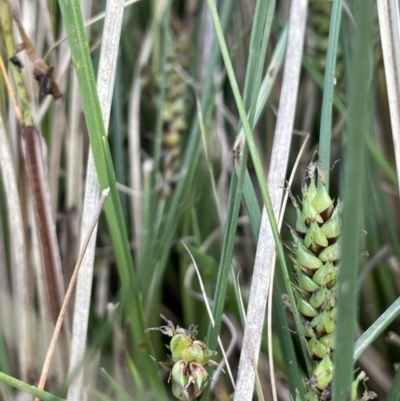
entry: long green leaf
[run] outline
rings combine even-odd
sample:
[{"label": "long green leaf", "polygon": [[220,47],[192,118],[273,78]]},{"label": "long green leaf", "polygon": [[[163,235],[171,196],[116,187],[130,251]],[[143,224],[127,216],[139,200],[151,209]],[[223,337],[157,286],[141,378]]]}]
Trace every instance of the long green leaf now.
[{"label": "long green leaf", "polygon": [[42,390],[40,390],[35,387],[6,374],[0,371],[0,381],[3,382],[9,386],[13,387],[27,393],[39,398],[43,401],[66,401],[65,399],[58,397],[47,392]]},{"label": "long green leaf", "polygon": [[350,98],[350,106],[347,131],[348,135],[345,163],[345,177],[344,200],[345,207],[343,215],[343,236],[341,242],[341,249],[342,255],[339,276],[338,307],[336,343],[334,359],[333,401],[341,401],[350,396],[353,371],[353,354],[356,323],[357,297],[358,274],[360,257],[363,210],[363,193],[365,181],[365,133],[370,129],[368,115],[369,109],[368,104],[370,85],[368,85],[371,72],[371,51],[373,19],[372,0],[356,0],[354,3],[355,27],[353,47],[353,57],[351,67]]},{"label": "long green leaf", "polygon": [[362,353],[393,321],[395,319],[400,315],[400,297],[367,329],[363,334],[357,341],[355,344],[353,358],[355,362],[358,359]]},{"label": "long green leaf", "polygon": [[166,398],[166,393],[158,374],[156,366],[147,355],[152,351],[151,343],[147,341],[144,333],[145,325],[138,284],[134,276],[134,267],[116,184],[115,174],[105,131],[95,84],[94,73],[82,19],[80,5],[78,0],[59,0],[60,7],[68,38],[70,48],[81,93],[82,103],[87,125],[92,150],[101,189],[110,187],[110,196],[105,206],[105,210],[111,238],[113,245],[122,286],[122,301],[130,318],[132,333],[133,331],[134,351],[142,365],[156,397],[161,400]]}]

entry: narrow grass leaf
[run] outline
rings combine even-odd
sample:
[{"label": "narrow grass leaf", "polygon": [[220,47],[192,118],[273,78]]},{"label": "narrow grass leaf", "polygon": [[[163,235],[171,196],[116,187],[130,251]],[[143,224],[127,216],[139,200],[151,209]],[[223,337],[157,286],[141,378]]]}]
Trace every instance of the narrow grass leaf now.
[{"label": "narrow grass leaf", "polygon": [[350,73],[350,105],[347,130],[348,134],[348,139],[345,151],[345,174],[344,191],[343,236],[341,242],[341,261],[339,273],[338,306],[336,344],[334,362],[333,401],[341,401],[351,396],[351,386],[353,375],[353,354],[356,323],[357,299],[358,274],[359,268],[361,247],[365,176],[365,133],[370,129],[368,116],[369,108],[368,102],[370,90],[369,79],[371,72],[371,49],[373,25],[373,0],[356,0],[354,4],[355,28],[353,43],[353,55]]},{"label": "narrow grass leaf", "polygon": [[368,330],[364,332],[362,336],[357,340],[355,344],[353,358],[355,362],[367,347],[372,344],[375,339],[400,315],[400,297],[368,328]]},{"label": "narrow grass leaf", "polygon": [[66,401],[65,399],[58,397],[47,392],[39,389],[13,377],[6,374],[0,371],[0,381],[12,387],[20,390],[26,393],[30,394],[39,398],[43,401]]},{"label": "narrow grass leaf", "polygon": [[[124,0],[112,0],[107,2],[107,6],[100,58],[98,77],[98,89],[100,106],[105,129],[107,131],[109,122],[115,74],[124,6]],[[86,348],[87,334],[93,274],[97,229],[96,225],[84,258],[78,277],[75,298],[73,325],[73,334],[70,355],[70,373],[76,369],[82,363]],[[85,192],[82,221],[80,247],[82,247],[89,228],[92,224],[99,196],[99,184],[94,164],[92,150],[89,151]],[[68,400],[74,400],[83,396],[84,391],[84,370],[81,366],[80,373],[75,376],[68,389]]]},{"label": "narrow grass leaf", "polygon": [[117,262],[122,288],[122,301],[125,309],[130,316],[131,329],[134,335],[133,340],[134,350],[137,354],[153,390],[156,398],[161,400],[165,398],[165,390],[158,375],[157,366],[146,356],[153,350],[150,342],[146,341],[144,333],[145,325],[138,284],[134,277],[134,271],[133,262],[116,185],[115,175],[109,149],[98,96],[95,86],[94,74],[82,20],[79,2],[75,0],[67,2],[60,0],[59,3],[68,38],[77,76],[80,86],[83,106],[94,160],[101,189],[110,187],[110,197],[105,207],[106,216]]},{"label": "narrow grass leaf", "polygon": [[[319,153],[322,167],[328,170],[330,167],[330,159],[332,120],[332,108],[334,97],[335,79],[336,61],[339,35],[341,20],[343,0],[337,0],[333,2],[329,34],[327,59],[326,60],[326,66],[323,89],[323,96],[321,122],[320,132]],[[329,192],[329,172],[326,176],[326,188]]]}]

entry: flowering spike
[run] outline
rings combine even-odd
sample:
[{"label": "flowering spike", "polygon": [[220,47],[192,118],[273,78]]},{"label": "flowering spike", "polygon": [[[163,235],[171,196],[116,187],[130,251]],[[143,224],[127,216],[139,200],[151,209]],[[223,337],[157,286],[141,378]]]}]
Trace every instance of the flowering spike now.
[{"label": "flowering spike", "polygon": [[[300,207],[291,193],[291,198],[296,210],[296,224],[295,229],[291,229],[294,255],[289,256],[293,263],[295,271],[294,275],[296,282],[295,289],[296,305],[290,305],[291,310],[296,306],[301,316],[302,326],[299,330],[302,335],[307,338],[307,347],[310,355],[313,360],[313,375],[307,384],[305,396],[306,401],[320,401],[331,400],[331,384],[333,375],[332,352],[335,346],[336,297],[338,292],[338,268],[340,261],[340,239],[342,227],[342,221],[341,216],[343,205],[338,199],[335,205],[327,190],[326,183],[326,170],[319,166],[317,161],[312,161],[306,170],[305,179],[302,183],[303,200]],[[360,401],[365,401],[370,398],[370,393],[366,392]],[[354,391],[350,401],[358,401]],[[316,187],[316,176],[317,172],[320,186]],[[308,186],[306,180],[310,180]]]}]

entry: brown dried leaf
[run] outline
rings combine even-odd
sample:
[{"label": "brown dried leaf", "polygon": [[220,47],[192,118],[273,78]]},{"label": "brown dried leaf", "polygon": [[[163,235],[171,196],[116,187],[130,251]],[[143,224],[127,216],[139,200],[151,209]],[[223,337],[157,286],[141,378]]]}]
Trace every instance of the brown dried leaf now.
[{"label": "brown dried leaf", "polygon": [[8,4],[12,17],[16,23],[23,42],[22,45],[17,46],[17,51],[25,50],[34,67],[33,72],[35,78],[39,84],[40,93],[43,95],[51,94],[54,99],[62,98],[62,94],[52,76],[54,68],[48,66],[44,60],[38,55],[21,22],[18,4],[16,0],[8,0]]}]

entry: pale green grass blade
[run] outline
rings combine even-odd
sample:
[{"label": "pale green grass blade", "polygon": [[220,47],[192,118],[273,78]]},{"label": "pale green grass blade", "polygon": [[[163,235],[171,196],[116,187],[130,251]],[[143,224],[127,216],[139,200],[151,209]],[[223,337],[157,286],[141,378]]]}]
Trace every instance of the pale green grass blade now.
[{"label": "pale green grass blade", "polygon": [[373,0],[360,1],[354,1],[355,28],[353,46],[353,54],[351,67],[350,96],[350,106],[347,129],[348,137],[344,167],[345,171],[344,192],[343,235],[341,241],[341,260],[339,276],[338,306],[336,344],[334,362],[333,401],[343,401],[351,391],[351,385],[353,377],[353,356],[357,306],[357,290],[360,258],[364,203],[363,197],[365,181],[365,134],[371,129],[369,125],[369,96],[370,90],[369,79],[371,72],[371,50],[373,26]]},{"label": "pale green grass blade", "polygon": [[[87,392],[84,382],[84,367],[82,363],[86,349],[90,305],[97,231],[96,226],[83,260],[76,285],[75,302],[73,321],[73,332],[70,355],[70,373],[81,367],[80,371],[70,383],[67,399],[72,401],[80,397]],[[110,0],[107,4],[100,59],[97,86],[104,128],[108,130],[117,60],[124,7],[124,0]],[[92,151],[89,151],[86,182],[81,231],[81,248],[85,240],[87,231],[91,225],[96,212],[99,195],[99,184],[94,164]]]},{"label": "pale green grass blade", "polygon": [[386,399],[386,401],[395,401],[399,400],[400,396],[400,369],[397,369],[395,376],[393,380],[391,388],[388,395]]},{"label": "pale green grass blade", "polygon": [[126,401],[134,401],[134,398],[130,397],[129,395],[115,379],[103,368],[101,368],[101,372],[106,378],[109,383],[114,390],[117,396],[117,400]]},{"label": "pale green grass blade", "polygon": [[122,301],[125,308],[130,317],[131,326],[134,340],[133,344],[135,353],[142,366],[146,376],[150,382],[156,398],[160,400],[165,399],[165,390],[159,378],[157,366],[148,356],[152,349],[151,344],[146,339],[144,332],[145,326],[138,284],[134,277],[133,262],[116,185],[115,175],[112,163],[101,112],[98,95],[95,86],[94,74],[83,25],[82,17],[78,0],[74,0],[67,3],[59,1],[60,7],[67,34],[79,84],[81,90],[82,102],[89,134],[94,160],[101,189],[110,187],[110,196],[105,206],[107,220],[117,262],[122,288]]},{"label": "pale green grass blade", "polygon": [[364,350],[390,325],[400,314],[400,298],[398,298],[368,329],[363,334],[356,342],[354,348],[354,353],[353,358],[355,362],[358,359]]},{"label": "pale green grass blade", "polygon": [[[123,83],[122,68],[121,64],[122,62],[119,54],[116,69],[115,83],[113,95],[112,118],[114,123],[112,136],[113,152],[112,156],[115,163],[116,180],[120,184],[126,185],[127,170],[127,162],[124,154],[125,150],[124,146],[123,125],[123,115],[122,98],[123,94],[122,89]],[[128,222],[128,205],[127,194],[120,194],[121,206],[125,221]]]},{"label": "pale green grass blade", "polygon": [[0,381],[12,387],[20,390],[26,393],[30,394],[39,398],[43,401],[66,401],[65,399],[58,397],[47,392],[39,389],[24,382],[14,378],[0,371]]}]

